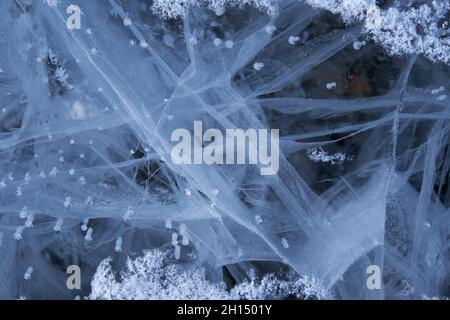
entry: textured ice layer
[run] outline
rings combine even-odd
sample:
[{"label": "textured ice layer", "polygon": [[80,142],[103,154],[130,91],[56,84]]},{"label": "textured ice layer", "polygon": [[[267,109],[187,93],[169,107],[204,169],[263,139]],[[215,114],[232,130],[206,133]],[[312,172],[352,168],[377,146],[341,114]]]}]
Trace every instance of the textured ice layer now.
[{"label": "textured ice layer", "polygon": [[[449,204],[449,88],[448,43],[446,2],[438,1],[424,9],[407,1],[385,2],[375,17],[396,17],[412,36],[406,50],[394,50],[404,42],[392,38],[400,28],[386,23],[378,34],[367,28],[367,1],[357,1],[364,8],[356,15],[344,16],[341,7],[323,9],[301,1],[268,2],[274,9],[233,6],[215,11],[202,6],[187,7],[182,20],[161,19],[150,0],[77,1],[83,13],[81,30],[69,30],[66,25],[68,1],[1,0],[0,5],[0,263],[0,298],[135,298],[204,298],[204,292],[219,298],[248,298],[285,297],[310,298],[363,299],[441,297],[449,296]],[[178,128],[192,129],[194,120],[202,120],[205,128],[280,128],[280,169],[277,176],[261,176],[255,165],[176,165],[171,162],[171,133]],[[68,265],[79,265],[82,272],[81,290],[70,291],[66,286]],[[383,273],[381,290],[367,287],[367,267],[377,265]],[[413,34],[438,40],[439,48],[420,42]],[[178,286],[187,277],[198,281]],[[124,271],[117,279],[112,270]],[[424,11],[418,18],[415,10]]]}]

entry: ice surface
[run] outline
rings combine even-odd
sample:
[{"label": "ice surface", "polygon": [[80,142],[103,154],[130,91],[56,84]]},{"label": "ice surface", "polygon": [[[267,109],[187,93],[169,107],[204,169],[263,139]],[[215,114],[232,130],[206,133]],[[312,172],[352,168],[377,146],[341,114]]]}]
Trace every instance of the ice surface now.
[{"label": "ice surface", "polygon": [[[134,298],[285,298],[294,291],[296,298],[363,299],[449,297],[450,269],[449,107],[449,63],[448,1],[437,1],[426,7],[405,5],[411,1],[387,1],[374,14],[372,1],[344,1],[352,10],[334,6],[338,1],[293,1],[245,1],[250,5],[225,7],[183,6],[183,19],[162,19],[153,5],[165,3],[140,0],[77,1],[83,12],[81,30],[69,30],[66,25],[68,1],[1,0],[0,9],[0,298]],[[195,120],[202,120],[205,128],[280,128],[280,170],[276,176],[261,176],[257,167],[250,165],[176,165],[171,162],[171,133],[179,127],[191,130]],[[371,290],[366,286],[367,266],[379,265],[384,276],[381,290]],[[82,271],[82,289],[71,291],[66,286],[68,265],[79,265]],[[372,21],[404,21],[379,31]],[[123,271],[119,280],[113,273]]]}]

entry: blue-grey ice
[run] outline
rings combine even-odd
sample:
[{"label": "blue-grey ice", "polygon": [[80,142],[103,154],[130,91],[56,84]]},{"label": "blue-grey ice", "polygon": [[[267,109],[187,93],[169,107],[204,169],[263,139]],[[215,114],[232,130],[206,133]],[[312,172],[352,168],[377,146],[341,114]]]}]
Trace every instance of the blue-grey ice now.
[{"label": "blue-grey ice", "polygon": [[[73,299],[80,296],[95,299],[285,299],[401,299],[444,298],[450,295],[450,8],[448,1],[384,1],[379,6],[370,0],[199,1],[127,0],[0,0],[0,299]],[[194,121],[202,121],[204,129],[280,129],[279,170],[276,175],[262,175],[256,165],[176,165],[171,159],[171,133],[178,128],[192,130]],[[80,290],[67,286],[69,265],[81,269]],[[69,19],[80,8],[80,29]]]}]

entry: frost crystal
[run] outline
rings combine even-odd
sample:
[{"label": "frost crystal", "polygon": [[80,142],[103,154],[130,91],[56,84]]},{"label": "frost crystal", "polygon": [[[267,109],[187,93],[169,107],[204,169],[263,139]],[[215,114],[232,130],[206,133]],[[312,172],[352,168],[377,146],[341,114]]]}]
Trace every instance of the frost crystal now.
[{"label": "frost crystal", "polygon": [[24,275],[24,279],[27,280],[31,280],[32,274],[34,270],[33,267],[29,266],[31,267],[28,267]]},{"label": "frost crystal", "polygon": [[19,240],[18,241],[23,239],[22,235],[24,230],[24,227],[22,226],[18,226],[20,227],[17,227],[15,232],[13,236],[15,240]]},{"label": "frost crystal", "polygon": [[330,82],[332,83],[327,83],[326,86],[327,89],[330,90],[336,88],[336,82]]},{"label": "frost crystal", "polygon": [[28,214],[28,207],[26,206],[22,208],[19,213],[19,217],[22,219],[23,219],[27,218]]},{"label": "frost crystal", "polygon": [[66,197],[63,204],[65,208],[68,208],[72,206],[71,202],[72,200],[72,198],[68,196],[69,197]]},{"label": "frost crystal", "polygon": [[318,162],[329,163],[333,165],[341,163],[349,158],[344,154],[338,152],[334,154],[330,154],[321,147],[318,148],[308,149],[307,154],[309,159],[315,162]]},{"label": "frost crystal", "polygon": [[86,241],[92,241],[92,239],[93,229],[91,228],[89,228],[86,233],[85,238]]},{"label": "frost crystal", "polygon": [[300,40],[300,37],[296,36],[290,36],[288,39],[289,44],[294,45]]},{"label": "frost crystal", "polygon": [[54,231],[56,232],[60,232],[61,231],[61,227],[63,222],[63,218],[59,217],[61,218],[58,218],[54,227]]},{"label": "frost crystal", "polygon": [[34,215],[32,214],[28,214],[27,218],[25,222],[25,227],[27,228],[31,228],[33,227]]},{"label": "frost crystal", "polygon": [[264,68],[264,63],[260,62],[256,62],[253,64],[253,68],[257,71],[262,70],[260,69]]},{"label": "frost crystal", "polygon": [[122,244],[123,242],[122,237],[118,237],[120,238],[117,238],[115,246],[115,252],[119,253],[120,252],[122,251]]}]

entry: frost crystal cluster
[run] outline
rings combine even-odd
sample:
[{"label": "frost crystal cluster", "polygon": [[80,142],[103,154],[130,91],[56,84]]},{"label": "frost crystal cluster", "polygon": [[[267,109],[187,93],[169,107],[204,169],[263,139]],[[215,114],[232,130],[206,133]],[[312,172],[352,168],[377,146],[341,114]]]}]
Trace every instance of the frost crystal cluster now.
[{"label": "frost crystal cluster", "polygon": [[316,280],[307,276],[299,278],[289,277],[285,280],[280,280],[272,274],[265,275],[261,280],[252,278],[237,285],[228,291],[224,283],[211,283],[205,279],[205,273],[203,269],[184,270],[179,266],[168,262],[168,254],[157,250],[147,252],[141,257],[132,260],[128,259],[126,263],[126,269],[121,274],[119,282],[117,276],[112,270],[110,257],[101,262],[92,280],[92,291],[90,295],[90,299],[124,300],[128,299],[139,300],[163,300],[168,299],[172,300],[183,299],[192,300],[223,299],[238,299],[253,300],[283,298],[316,299],[324,299],[327,294]]},{"label": "frost crystal cluster", "polygon": [[[0,0],[0,242],[0,299],[207,299],[444,299],[450,295],[450,28],[449,1],[289,0],[278,1],[78,0],[75,7],[70,0]],[[204,129],[279,130],[279,171],[274,175],[261,176],[259,164],[175,164],[171,157],[173,132],[180,128],[191,132],[195,121],[201,121]],[[68,286],[68,266],[79,267],[81,274],[79,289]],[[67,22],[80,11],[80,29],[75,21]]]}]

